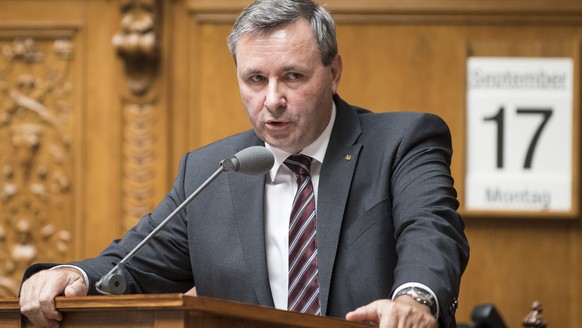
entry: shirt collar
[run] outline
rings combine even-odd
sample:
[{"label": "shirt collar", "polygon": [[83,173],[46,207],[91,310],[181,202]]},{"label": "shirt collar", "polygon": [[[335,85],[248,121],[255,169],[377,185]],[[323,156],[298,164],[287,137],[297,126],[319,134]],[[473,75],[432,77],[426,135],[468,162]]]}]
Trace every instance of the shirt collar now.
[{"label": "shirt collar", "polygon": [[[323,161],[329,142],[336,116],[336,107],[335,102],[332,102],[332,114],[327,126],[319,137],[311,144],[298,153],[309,156],[320,163],[323,163]],[[269,173],[272,181],[274,181],[279,169],[281,165],[292,153],[276,148],[266,143],[265,142],[265,147],[273,153],[275,161],[273,166]]]}]

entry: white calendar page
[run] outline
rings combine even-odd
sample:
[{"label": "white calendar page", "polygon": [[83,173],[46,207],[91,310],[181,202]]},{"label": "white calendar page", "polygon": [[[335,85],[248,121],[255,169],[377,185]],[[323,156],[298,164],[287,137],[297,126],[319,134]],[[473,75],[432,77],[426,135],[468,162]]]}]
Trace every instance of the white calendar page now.
[{"label": "white calendar page", "polygon": [[573,61],[569,58],[515,58],[470,57],[467,64],[467,149],[465,197],[467,210],[567,211],[572,209],[573,86]]}]

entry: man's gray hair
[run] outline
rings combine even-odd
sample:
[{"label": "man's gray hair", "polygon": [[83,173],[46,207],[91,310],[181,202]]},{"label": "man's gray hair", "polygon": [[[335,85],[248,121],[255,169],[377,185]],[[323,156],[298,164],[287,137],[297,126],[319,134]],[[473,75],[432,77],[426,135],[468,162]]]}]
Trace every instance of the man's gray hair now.
[{"label": "man's gray hair", "polygon": [[229,49],[236,64],[236,48],[238,43],[244,34],[259,35],[264,33],[268,33],[279,27],[292,23],[300,19],[306,19],[311,25],[314,37],[324,65],[329,66],[338,53],[335,23],[330,13],[320,5],[311,0],[257,0],[242,11],[234,24],[230,34],[227,39]]}]

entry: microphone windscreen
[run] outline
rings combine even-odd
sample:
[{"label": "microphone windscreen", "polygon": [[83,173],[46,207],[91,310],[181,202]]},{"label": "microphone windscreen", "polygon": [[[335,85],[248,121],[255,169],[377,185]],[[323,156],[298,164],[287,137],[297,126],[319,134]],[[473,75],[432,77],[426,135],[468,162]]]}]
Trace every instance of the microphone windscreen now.
[{"label": "microphone windscreen", "polygon": [[243,149],[234,155],[233,159],[238,162],[234,170],[246,175],[257,176],[265,174],[273,167],[274,161],[274,156],[267,148],[260,146],[253,146]]}]

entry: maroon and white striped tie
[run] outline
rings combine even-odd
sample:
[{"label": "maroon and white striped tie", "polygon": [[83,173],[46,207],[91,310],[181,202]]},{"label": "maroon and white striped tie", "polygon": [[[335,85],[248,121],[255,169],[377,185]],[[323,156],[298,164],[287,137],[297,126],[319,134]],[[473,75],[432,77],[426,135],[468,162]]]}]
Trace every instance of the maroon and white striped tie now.
[{"label": "maroon and white striped tie", "polygon": [[284,162],[297,176],[298,189],[293,203],[290,220],[289,229],[289,274],[288,297],[288,310],[317,315],[321,315],[318,274],[316,238],[316,212],[314,192],[310,174],[311,158],[304,155],[292,155]]}]

